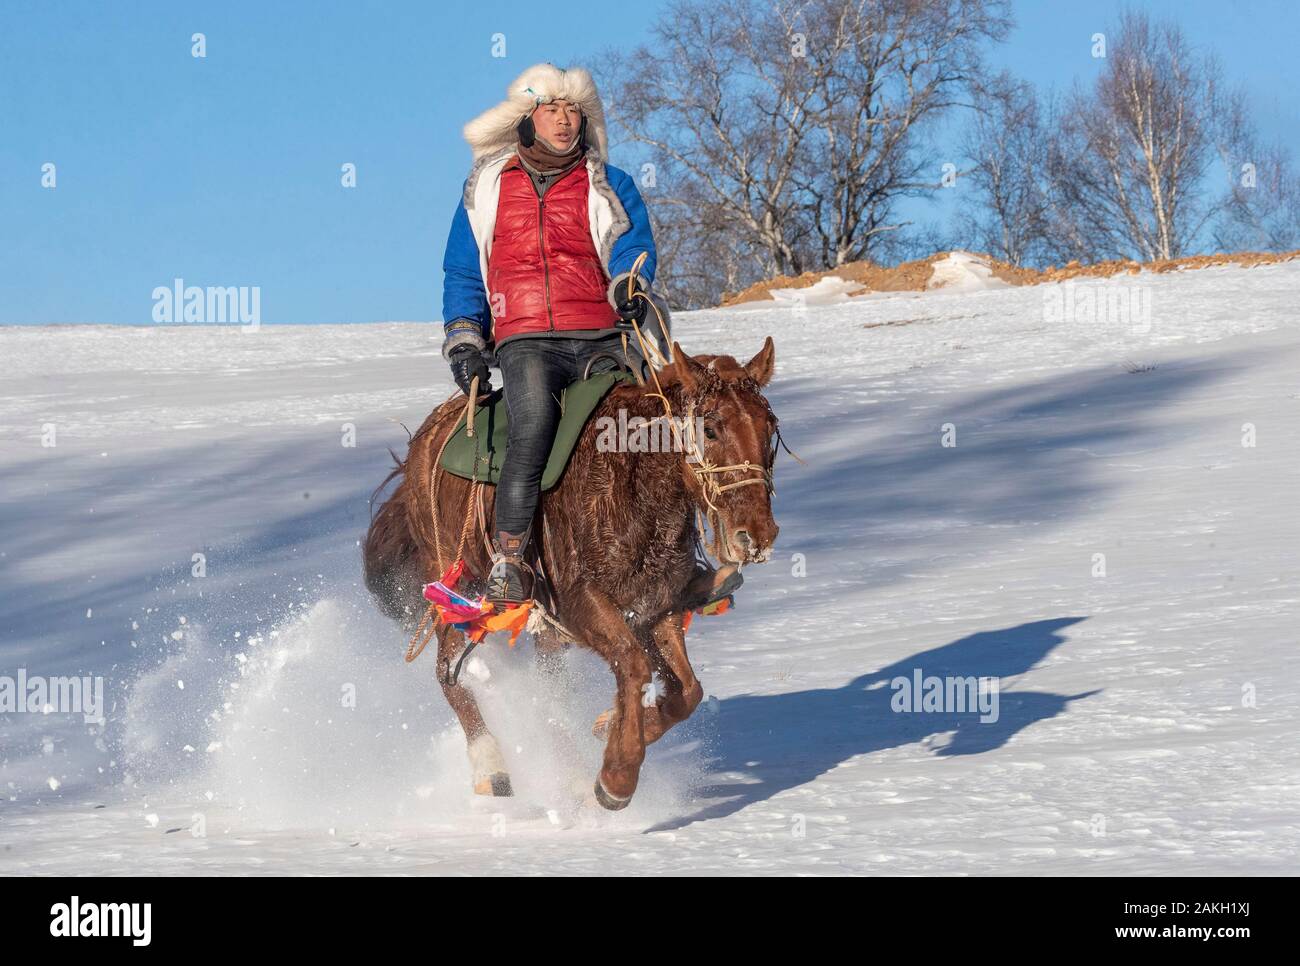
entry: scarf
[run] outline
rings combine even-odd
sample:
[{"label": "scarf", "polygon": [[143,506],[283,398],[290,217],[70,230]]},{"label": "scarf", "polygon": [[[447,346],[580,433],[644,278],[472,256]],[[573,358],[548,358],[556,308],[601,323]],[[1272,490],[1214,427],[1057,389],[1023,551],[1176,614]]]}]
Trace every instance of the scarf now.
[{"label": "scarf", "polygon": [[520,157],[537,172],[548,176],[564,172],[572,168],[585,157],[585,151],[581,147],[581,140],[575,140],[572,146],[565,153],[560,153],[539,136],[534,138],[533,145],[526,147],[519,143],[517,150]]}]

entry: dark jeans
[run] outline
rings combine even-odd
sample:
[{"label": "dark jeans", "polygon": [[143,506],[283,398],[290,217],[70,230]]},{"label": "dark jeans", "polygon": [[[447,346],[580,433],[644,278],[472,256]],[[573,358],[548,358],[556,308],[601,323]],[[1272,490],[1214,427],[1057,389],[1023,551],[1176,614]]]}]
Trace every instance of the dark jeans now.
[{"label": "dark jeans", "polygon": [[[563,337],[522,337],[506,342],[495,352],[501,371],[508,416],[508,442],[496,495],[496,529],[518,534],[532,522],[539,498],[540,483],[560,419],[559,397],[564,387],[581,378],[589,360],[602,353],[611,353],[622,363],[623,353],[618,331],[607,337],[583,339]],[[612,359],[598,359],[592,366],[592,374],[619,368]],[[628,349],[636,366],[642,361],[635,347],[634,336]]]}]

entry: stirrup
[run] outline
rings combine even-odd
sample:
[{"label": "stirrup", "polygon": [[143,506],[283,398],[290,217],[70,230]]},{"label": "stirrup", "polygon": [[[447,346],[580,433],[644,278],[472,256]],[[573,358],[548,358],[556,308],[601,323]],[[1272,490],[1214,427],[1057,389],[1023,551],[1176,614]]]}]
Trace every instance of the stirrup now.
[{"label": "stirrup", "polygon": [[693,610],[705,607],[732,595],[743,583],[743,577],[737,564],[724,564],[716,570],[700,565],[685,590],[683,597],[683,609]]}]

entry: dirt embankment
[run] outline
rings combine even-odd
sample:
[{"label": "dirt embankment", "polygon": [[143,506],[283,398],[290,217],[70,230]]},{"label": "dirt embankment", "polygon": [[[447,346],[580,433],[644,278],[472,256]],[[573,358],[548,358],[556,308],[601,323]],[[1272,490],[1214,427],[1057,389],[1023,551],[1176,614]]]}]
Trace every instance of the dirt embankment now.
[{"label": "dirt embankment", "polygon": [[[1144,270],[1157,273],[1230,264],[1238,264],[1246,267],[1288,261],[1300,256],[1300,250],[1282,253],[1246,253],[1202,255],[1145,263],[1128,260],[1107,261],[1084,265],[1075,260],[1063,266],[1050,266],[1042,270],[1018,267],[981,255],[974,256],[990,269],[994,277],[1012,285],[1028,285],[1063,281],[1079,277],[1108,277],[1123,273],[1135,275]],[[925,258],[887,267],[864,261],[848,263],[838,268],[819,272],[806,272],[798,276],[780,276],[754,284],[738,293],[723,293],[722,306],[769,299],[772,289],[798,289],[812,286],[824,278],[834,276],[866,286],[862,293],[889,291],[921,291],[929,288],[934,264],[948,258],[951,253],[939,252]]]}]

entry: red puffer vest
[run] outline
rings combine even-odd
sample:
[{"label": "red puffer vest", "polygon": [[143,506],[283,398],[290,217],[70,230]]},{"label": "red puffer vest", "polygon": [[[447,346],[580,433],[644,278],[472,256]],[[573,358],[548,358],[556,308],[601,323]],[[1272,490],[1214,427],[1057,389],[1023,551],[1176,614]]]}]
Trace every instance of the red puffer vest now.
[{"label": "red puffer vest", "polygon": [[529,176],[515,156],[502,171],[495,229],[488,261],[487,290],[494,317],[493,330],[497,345],[509,337],[526,333],[612,327],[619,317],[606,297],[608,278],[592,240],[588,210],[589,179],[586,164],[581,162],[548,188],[540,200]]}]

